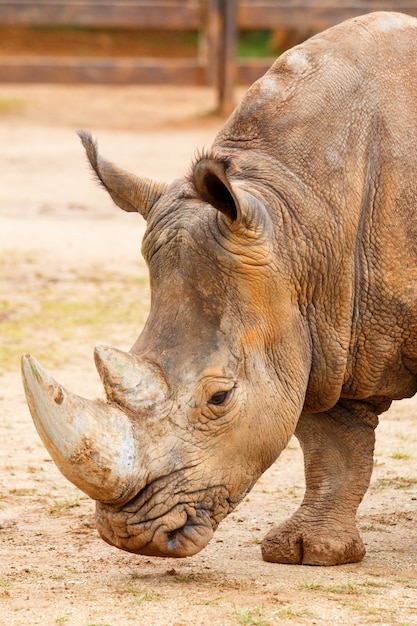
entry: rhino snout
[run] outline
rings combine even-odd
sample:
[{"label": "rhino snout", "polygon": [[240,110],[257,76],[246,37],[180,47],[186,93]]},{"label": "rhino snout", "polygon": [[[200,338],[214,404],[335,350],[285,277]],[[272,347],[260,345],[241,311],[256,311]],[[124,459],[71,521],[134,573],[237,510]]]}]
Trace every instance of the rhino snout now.
[{"label": "rhino snout", "polygon": [[[219,523],[234,507],[230,502],[228,490],[223,486],[211,487],[186,493],[175,493],[181,483],[187,483],[187,479],[179,474],[156,481],[160,485],[150,484],[130,502],[122,507],[117,508],[98,502],[96,506],[96,518],[98,531],[103,539],[111,545],[130,552],[149,556],[168,557],[182,557],[191,556],[202,550],[210,541]],[[174,501],[175,505],[171,507],[169,503]]]},{"label": "rhino snout", "polygon": [[118,524],[117,517],[101,510],[98,503],[96,515],[97,528],[102,538],[111,545],[132,553],[158,557],[181,558],[194,555],[201,551],[210,541],[215,530],[212,525],[208,514],[203,517],[187,514],[186,508],[178,507],[167,515],[155,521],[138,525],[131,525],[127,524],[121,528]]}]

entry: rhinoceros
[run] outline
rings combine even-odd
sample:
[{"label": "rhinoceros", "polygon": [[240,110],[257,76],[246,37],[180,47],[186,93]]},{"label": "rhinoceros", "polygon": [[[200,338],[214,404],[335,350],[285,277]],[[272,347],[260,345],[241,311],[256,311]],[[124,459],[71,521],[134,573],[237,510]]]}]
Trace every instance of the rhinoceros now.
[{"label": "rhinoceros", "polygon": [[95,362],[106,392],[106,401],[91,401],[68,392],[29,355],[23,356],[23,375],[29,407],[40,435],[61,472],[96,502],[97,529],[105,541],[121,549],[145,555],[173,557],[192,556],[206,546],[222,519],[233,510],[296,434],[304,455],[306,486],[304,501],[291,518],[268,533],[262,543],[262,558],[271,562],[326,565],[360,561],[366,552],[356,526],[356,512],[371,480],[375,431],[379,416],[393,400],[411,396],[417,391],[417,20],[398,13],[379,12],[342,22],[283,54],[260,80],[254,83],[218,134],[210,149],[198,154],[187,175],[167,185],[131,174],[101,157],[90,134],[79,133],[93,170],[116,204],[126,211],[137,211],[148,221],[142,249],[150,272],[151,306],[146,324],[129,353],[103,346],[95,350]]}]

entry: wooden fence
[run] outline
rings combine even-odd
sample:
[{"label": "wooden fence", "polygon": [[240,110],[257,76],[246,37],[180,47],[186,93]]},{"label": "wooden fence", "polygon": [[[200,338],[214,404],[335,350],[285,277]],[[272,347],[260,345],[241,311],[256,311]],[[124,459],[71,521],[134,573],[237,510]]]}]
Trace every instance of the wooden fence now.
[{"label": "wooden fence", "polygon": [[217,53],[212,48],[218,44],[218,36],[212,29],[216,27],[209,2],[172,0],[160,0],[153,2],[140,1],[74,0],[0,0],[0,25],[32,27],[47,26],[65,26],[95,28],[159,30],[194,30],[202,32],[205,40],[202,49],[207,47],[203,58],[189,59],[158,59],[73,57],[17,56],[0,59],[0,81],[8,82],[100,83],[105,84],[213,84],[214,79],[207,60]]},{"label": "wooden fence", "polygon": [[217,90],[220,110],[225,113],[230,111],[234,102],[234,88],[237,83],[250,84],[265,72],[271,60],[238,60],[235,55],[238,30],[250,30],[303,27],[318,31],[348,18],[376,10],[397,10],[417,16],[417,0],[173,0],[144,1],[140,0],[37,0],[0,0],[0,26],[63,26],[124,29],[193,30],[200,33],[199,53],[194,59],[95,58],[89,57],[14,56],[0,57],[0,82],[39,82],[64,83],[209,85]]}]

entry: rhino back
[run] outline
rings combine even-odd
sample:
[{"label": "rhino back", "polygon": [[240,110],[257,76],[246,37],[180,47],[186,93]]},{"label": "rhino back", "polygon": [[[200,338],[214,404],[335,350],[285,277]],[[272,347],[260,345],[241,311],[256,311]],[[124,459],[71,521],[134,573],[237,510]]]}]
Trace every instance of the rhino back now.
[{"label": "rhino back", "polygon": [[[399,398],[411,395],[417,391],[417,321],[416,292],[417,266],[416,180],[417,152],[417,20],[401,14],[380,12],[354,19],[324,32],[282,55],[265,75],[252,86],[217,138],[213,150],[230,156],[237,177],[267,200],[269,210],[276,226],[277,254],[285,249],[300,304],[309,318],[314,354],[313,367],[305,409],[320,410],[331,404],[336,396],[356,398],[383,397]],[[326,377],[333,380],[325,385]]]}]

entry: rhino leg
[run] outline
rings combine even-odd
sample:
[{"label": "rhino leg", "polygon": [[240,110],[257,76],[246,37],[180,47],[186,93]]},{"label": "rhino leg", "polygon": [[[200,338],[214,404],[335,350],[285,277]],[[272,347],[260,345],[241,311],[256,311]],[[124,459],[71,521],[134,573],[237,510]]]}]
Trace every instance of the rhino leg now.
[{"label": "rhino leg", "polygon": [[373,464],[373,452],[375,440],[374,430],[378,422],[377,411],[373,411],[368,404],[346,400],[341,402],[328,412],[314,415],[302,414],[295,433],[300,442],[304,455],[306,491],[302,505],[288,521],[270,531],[262,543],[262,555],[264,560],[273,562],[312,565],[334,565],[359,561],[365,556],[365,549],[356,527],[356,511],[369,485]]}]

